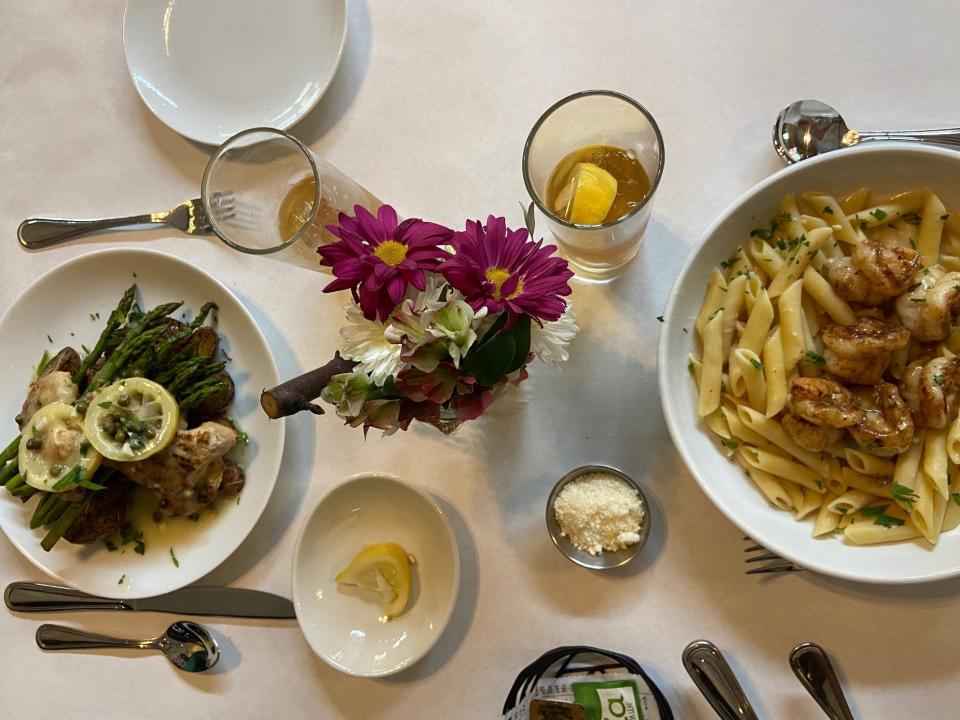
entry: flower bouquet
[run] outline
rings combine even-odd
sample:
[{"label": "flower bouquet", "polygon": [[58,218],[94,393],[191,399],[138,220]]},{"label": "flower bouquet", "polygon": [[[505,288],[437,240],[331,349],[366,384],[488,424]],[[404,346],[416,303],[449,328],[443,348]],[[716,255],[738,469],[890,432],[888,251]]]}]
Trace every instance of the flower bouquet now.
[{"label": "flower bouquet", "polygon": [[327,226],[338,241],[319,248],[320,264],[331,268],[334,279],[324,288],[324,292],[350,291],[353,300],[345,306],[347,324],[340,330],[345,343],[330,363],[263,393],[260,403],[271,418],[306,410],[322,415],[324,409],[312,401],[319,396],[353,427],[378,428],[388,435],[418,419],[449,433],[461,423],[478,417],[509,387],[527,378],[527,365],[535,358],[556,363],[568,359],[567,347],[578,331],[569,301],[571,272],[566,261],[554,255],[556,247],[532,240],[532,208],[527,212],[528,229],[509,229],[504,218],[489,216],[485,224],[469,220],[461,232],[415,218],[399,222],[394,208],[382,205],[375,216],[358,204],[353,217],[340,213],[337,226]]}]

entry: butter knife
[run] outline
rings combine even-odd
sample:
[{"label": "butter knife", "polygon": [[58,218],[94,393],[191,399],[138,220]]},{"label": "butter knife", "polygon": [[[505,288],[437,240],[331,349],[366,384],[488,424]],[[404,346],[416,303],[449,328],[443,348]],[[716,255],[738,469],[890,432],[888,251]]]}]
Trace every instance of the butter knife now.
[{"label": "butter knife", "polygon": [[163,595],[138,599],[110,599],[91,595],[66,587],[38,583],[17,581],[8,585],[4,594],[4,602],[10,610],[18,612],[46,612],[92,610],[150,611],[191,615],[233,617],[286,619],[295,617],[294,607],[290,600],[271,593],[250,589],[226,587],[188,587]]}]

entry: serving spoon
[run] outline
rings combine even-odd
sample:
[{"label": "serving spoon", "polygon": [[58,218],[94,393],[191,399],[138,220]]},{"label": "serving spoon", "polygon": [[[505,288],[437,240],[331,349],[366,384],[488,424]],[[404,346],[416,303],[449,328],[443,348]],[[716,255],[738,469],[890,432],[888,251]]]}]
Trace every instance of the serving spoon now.
[{"label": "serving spoon", "polygon": [[144,640],[131,640],[111,637],[87,632],[74,628],[51,624],[43,624],[36,631],[36,642],[41,649],[54,651],[78,649],[111,648],[159,650],[179,669],[188,672],[203,672],[213,667],[219,659],[219,650],[216,641],[202,625],[187,621],[174,622],[161,637]]},{"label": "serving spoon", "polygon": [[816,100],[808,99],[791,103],[778,114],[773,131],[773,142],[775,150],[788,165],[823,153],[872,141],[908,141],[949,146],[960,149],[960,128],[951,128],[931,130],[877,132],[861,132],[849,128],[838,111],[830,105]]}]

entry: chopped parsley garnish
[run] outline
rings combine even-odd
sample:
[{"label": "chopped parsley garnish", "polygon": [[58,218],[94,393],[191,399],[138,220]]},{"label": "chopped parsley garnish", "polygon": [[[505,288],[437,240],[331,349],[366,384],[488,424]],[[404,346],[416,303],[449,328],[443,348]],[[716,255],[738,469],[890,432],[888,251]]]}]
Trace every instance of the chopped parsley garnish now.
[{"label": "chopped parsley garnish", "polygon": [[860,230],[865,232],[867,229],[867,222],[861,220],[859,223]]},{"label": "chopped parsley garnish", "polygon": [[125,523],[121,528],[120,532],[121,538],[121,545],[124,546],[134,542],[134,551],[142,556],[145,552],[145,544],[143,540],[143,533],[135,528],[130,523]]},{"label": "chopped parsley garnish", "polygon": [[960,506],[960,493],[953,493],[952,492],[951,497],[956,504]]},{"label": "chopped parsley garnish", "polygon": [[170,547],[169,552],[172,561],[175,566],[175,567],[179,568],[180,565],[172,547]]},{"label": "chopped parsley garnish", "polygon": [[887,217],[887,213],[880,208],[876,208],[876,209],[870,212],[870,215],[877,219],[878,221],[882,221]]},{"label": "chopped parsley garnish", "polygon": [[835,213],[834,212],[833,208],[829,206],[825,206],[822,211],[825,214],[833,215]]},{"label": "chopped parsley garnish", "polygon": [[113,406],[111,401],[105,401],[103,402],[98,403],[98,406],[104,409],[109,409]]},{"label": "chopped parsley garnish", "polygon": [[759,371],[763,370],[763,363],[755,358],[750,358],[749,360],[751,364],[755,370]]},{"label": "chopped parsley garnish", "polygon": [[824,485],[822,480],[816,477],[815,481],[819,489],[823,489]]},{"label": "chopped parsley garnish", "polygon": [[906,292],[911,292],[915,290],[921,286],[921,283],[918,282],[913,284],[906,289]]},{"label": "chopped parsley garnish", "polygon": [[817,353],[812,351],[806,351],[805,356],[806,360],[815,366],[823,368],[826,364],[826,361],[824,357]]},{"label": "chopped parsley garnish", "polygon": [[886,505],[875,505],[877,506],[866,507],[861,509],[861,514],[867,517],[872,517],[881,515],[890,506]]},{"label": "chopped parsley garnish", "polygon": [[911,298],[910,301],[914,303],[925,303],[925,298]]},{"label": "chopped parsley garnish", "polygon": [[726,286],[719,286],[718,289],[723,292],[728,292],[728,287]]},{"label": "chopped parsley garnish", "polygon": [[949,219],[950,215],[949,213],[946,213],[940,216],[940,220],[945,221]]},{"label": "chopped parsley garnish", "polygon": [[896,501],[911,508],[918,497],[910,487],[897,483],[893,483],[891,489],[893,497]]},{"label": "chopped parsley garnish", "polygon": [[739,443],[729,440],[722,440],[721,444],[731,452],[736,452],[739,446]]},{"label": "chopped parsley garnish", "polygon": [[52,338],[48,333],[47,336],[48,341],[52,344],[53,343],[53,339]]},{"label": "chopped parsley garnish", "polygon": [[934,375],[933,379],[936,385],[942,385],[945,379],[944,375],[940,374],[935,374],[937,375]]},{"label": "chopped parsley garnish", "polygon": [[122,585],[125,581],[126,580],[126,576],[127,575],[123,574],[118,581],[117,585]]},{"label": "chopped parsley garnish", "polygon": [[787,244],[782,238],[777,241],[777,246],[779,250],[784,251],[787,249]]},{"label": "chopped parsley garnish", "polygon": [[912,238],[910,238],[909,243],[912,249],[916,250],[917,249],[917,245],[916,241]]},{"label": "chopped parsley garnish", "polygon": [[920,225],[921,221],[921,216],[916,213],[910,213],[903,216],[903,220],[908,223],[914,225]]},{"label": "chopped parsley garnish", "polygon": [[689,373],[694,376],[695,372],[694,364],[692,360],[688,360],[687,368]]},{"label": "chopped parsley garnish", "polygon": [[891,516],[882,513],[877,515],[873,524],[888,528],[901,526],[905,524],[905,521],[899,518]]},{"label": "chopped parsley garnish", "polygon": [[664,318],[663,315],[659,315],[655,318],[659,321],[658,322],[662,323],[664,322]]},{"label": "chopped parsley garnish", "polygon": [[104,544],[106,548],[109,552],[115,552],[118,548],[115,542],[109,539],[104,540]]},{"label": "chopped parsley garnish", "polygon": [[725,269],[729,268],[736,264],[740,258],[740,251],[738,250],[735,254],[728,259],[721,262],[721,267]]}]

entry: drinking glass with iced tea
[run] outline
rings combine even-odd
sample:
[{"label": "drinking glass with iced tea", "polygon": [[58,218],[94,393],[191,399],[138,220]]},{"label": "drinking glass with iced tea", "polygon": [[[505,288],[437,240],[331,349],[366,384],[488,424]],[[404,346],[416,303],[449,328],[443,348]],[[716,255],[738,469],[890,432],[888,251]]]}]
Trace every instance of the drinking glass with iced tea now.
[{"label": "drinking glass with iced tea", "polygon": [[523,153],[524,181],[533,201],[546,216],[547,222],[561,249],[579,274],[600,279],[616,275],[637,253],[652,211],[652,201],[664,169],[664,148],[662,135],[652,115],[636,101],[618,92],[597,90],[577,93],[557,102],[542,115],[529,134]]},{"label": "drinking glass with iced tea", "polygon": [[319,264],[318,247],[337,240],[325,227],[336,224],[339,211],[353,216],[355,205],[361,205],[374,213],[383,204],[372,194],[288,133],[272,128],[253,128],[236,134],[223,143],[215,152],[208,163],[201,185],[201,199],[214,231],[223,242],[237,250],[250,254],[266,254],[314,270],[329,271]]}]

